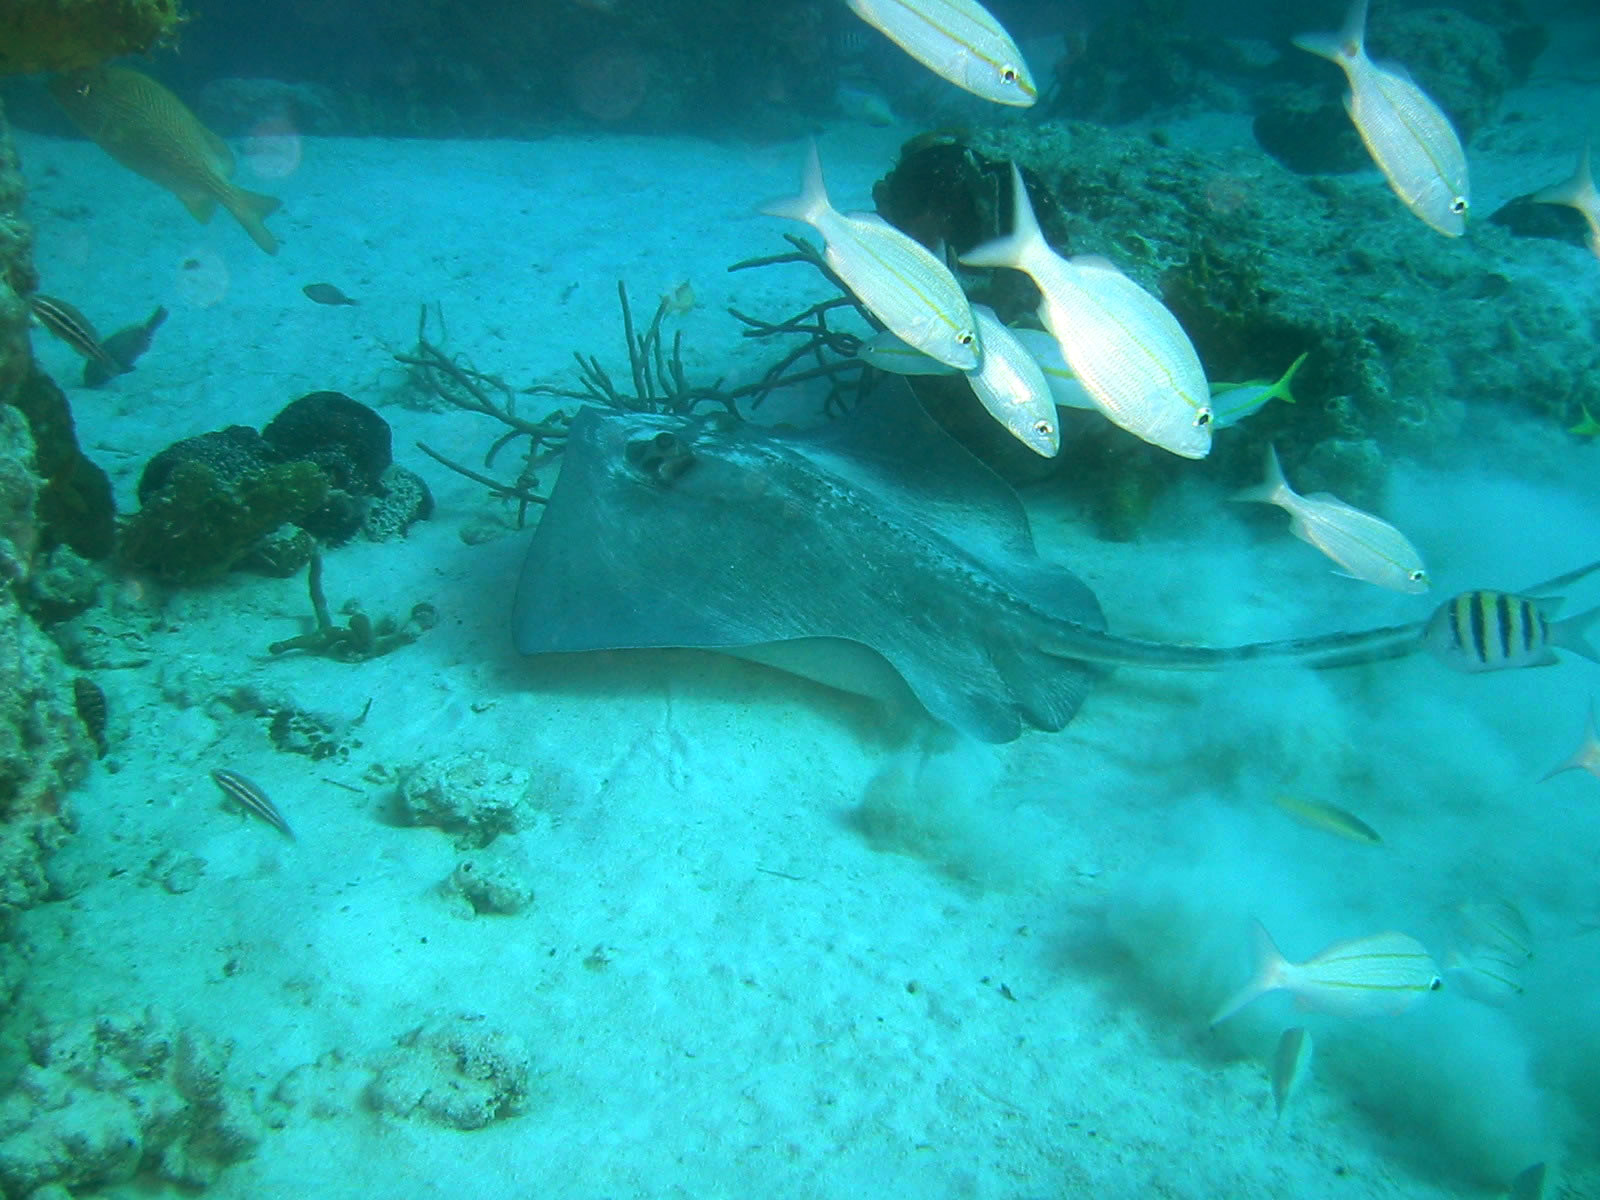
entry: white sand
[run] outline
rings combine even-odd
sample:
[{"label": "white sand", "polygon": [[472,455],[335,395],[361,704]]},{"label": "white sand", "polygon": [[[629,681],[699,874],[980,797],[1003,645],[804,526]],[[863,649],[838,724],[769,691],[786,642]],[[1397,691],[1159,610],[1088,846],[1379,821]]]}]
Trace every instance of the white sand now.
[{"label": "white sand", "polygon": [[[411,448],[416,439],[475,461],[498,428],[466,414],[425,414],[393,404],[421,302],[442,302],[453,349],[518,384],[571,376],[573,348],[624,370],[613,283],[625,277],[641,311],[686,277],[701,303],[681,324],[693,375],[747,378],[771,353],[742,341],[724,306],[778,316],[826,292],[804,267],[727,276],[727,263],[784,248],[759,202],[794,190],[802,149],[597,137],[521,144],[308,140],[298,173],[254,185],[283,197],[278,258],[263,256],[225,214],[208,228],[88,145],[23,136],[42,282],[109,330],[166,303],[174,312],[136,372],[99,391],[71,390],[83,444],[113,475],[125,510],[146,457],[176,438],[236,422],[260,425],[297,394],[331,387],[384,407],[400,462],[426,474],[440,508],[403,543],[349,545],[326,556],[328,600],[399,615],[428,599],[444,620],[412,647],[355,667],[264,653],[308,617],[304,581],[236,576],[210,587],[150,594],[152,665],[99,675],[113,702],[113,754],[75,799],[82,829],[55,865],[70,896],[25,918],[36,966],[25,999],[52,1020],[154,1006],[235,1046],[232,1073],[263,1105],[291,1070],[338,1051],[326,1113],[303,1104],[213,1190],[220,1196],[742,1196],[1438,1197],[1478,1193],[1547,1158],[1582,1195],[1600,1194],[1593,1151],[1600,1051],[1596,917],[1600,782],[1580,772],[1533,782],[1574,748],[1598,667],[1572,658],[1556,669],[1470,678],[1425,659],[1324,676],[1286,670],[1176,679],[1126,672],[1101,687],[1066,732],[962,751],[934,767],[918,795],[873,793],[921,857],[877,849],[853,818],[877,773],[905,761],[864,703],[734,660],[677,652],[527,662],[509,647],[508,608],[527,534],[469,547],[461,526],[506,511]],[[1600,555],[1600,448],[1484,413],[1485,466],[1464,474],[1402,464],[1385,511],[1430,557],[1435,594],[1406,598],[1340,578],[1289,533],[1259,541],[1219,495],[1197,485],[1166,501],[1139,545],[1100,544],[1046,493],[1031,496],[1040,546],[1091,582],[1120,631],[1179,640],[1245,641],[1420,619],[1452,591],[1528,584]],[[1297,959],[1336,939],[1399,927],[1443,950],[1443,909],[1485,894],[1514,900],[1535,931],[1526,996],[1498,1011],[1448,989],[1395,1020],[1339,1021],[1267,997],[1213,1034],[1205,1017],[1246,976],[1252,915]],[[518,916],[465,918],[436,892],[459,856],[445,833],[391,823],[392,790],[366,775],[473,748],[553,780],[546,814],[511,847],[530,863],[536,902]],[[374,1064],[426,1019],[468,1013],[527,1041],[537,1077],[526,1113],[471,1134],[373,1114],[361,1098]],[[260,721],[216,701],[243,686],[340,719],[374,702],[348,762],[275,752]],[[821,146],[835,200],[861,208],[905,131],[843,129]],[[1279,1029],[1307,1022],[1318,1041],[1314,1074],[1276,1129],[1266,1067]],[[207,771],[224,764],[257,779],[296,827],[294,843],[225,809]],[[1296,825],[1270,803],[1280,793],[1341,804],[1383,832],[1377,849]],[[1527,251],[1569,275],[1593,313],[1600,266],[1578,249],[1538,244]],[[206,860],[197,888],[173,895],[148,878],[150,862],[175,851]],[[1526,156],[1474,160],[1482,195],[1527,191]],[[218,272],[224,292],[209,308],[194,303],[186,258]],[[322,279],[360,298],[359,308],[319,308],[298,289]],[[39,338],[38,354],[60,381],[78,378],[68,350]],[[1551,179],[1571,168],[1566,136],[1534,162]],[[1595,580],[1567,611],[1596,603]]]}]

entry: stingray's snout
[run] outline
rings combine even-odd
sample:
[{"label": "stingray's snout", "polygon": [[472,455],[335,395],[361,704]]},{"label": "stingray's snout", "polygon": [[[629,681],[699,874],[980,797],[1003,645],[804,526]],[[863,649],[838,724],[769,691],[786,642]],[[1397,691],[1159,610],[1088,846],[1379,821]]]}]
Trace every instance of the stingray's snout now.
[{"label": "stingray's snout", "polygon": [[672,432],[660,431],[650,435],[630,439],[625,450],[626,460],[632,468],[661,485],[670,485],[692,465],[694,456],[689,444]]}]

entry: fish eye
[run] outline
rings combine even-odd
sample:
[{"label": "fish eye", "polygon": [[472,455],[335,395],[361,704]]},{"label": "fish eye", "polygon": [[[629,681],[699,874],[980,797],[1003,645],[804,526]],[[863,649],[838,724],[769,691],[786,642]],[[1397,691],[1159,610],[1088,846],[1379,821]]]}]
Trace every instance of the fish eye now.
[{"label": "fish eye", "polygon": [[1214,418],[1212,409],[1208,406],[1204,406],[1197,410],[1194,422],[1195,426],[1201,428],[1209,426],[1212,422]]},{"label": "fish eye", "polygon": [[1055,433],[1054,425],[1048,420],[1041,419],[1034,424],[1033,428],[1036,433],[1045,436],[1049,436]]},{"label": "fish eye", "polygon": [[1450,206],[1450,210],[1453,214],[1460,215],[1465,214],[1468,208],[1468,204],[1465,198],[1458,196],[1453,198]]},{"label": "fish eye", "polygon": [[1427,581],[1427,574],[1425,569],[1417,568],[1408,572],[1407,578],[1412,582],[1421,583]]},{"label": "fish eye", "polygon": [[1432,978],[1429,987],[1429,991],[1436,991],[1441,989],[1443,985],[1442,979],[1436,976]]},{"label": "fish eye", "polygon": [[1019,77],[1017,70],[1008,66],[1001,69],[1000,76],[1001,80],[1006,83],[1013,83],[1017,81]]},{"label": "fish eye", "polygon": [[961,345],[968,346],[972,345],[975,340],[975,336],[972,330],[962,330],[957,335],[957,340]]}]

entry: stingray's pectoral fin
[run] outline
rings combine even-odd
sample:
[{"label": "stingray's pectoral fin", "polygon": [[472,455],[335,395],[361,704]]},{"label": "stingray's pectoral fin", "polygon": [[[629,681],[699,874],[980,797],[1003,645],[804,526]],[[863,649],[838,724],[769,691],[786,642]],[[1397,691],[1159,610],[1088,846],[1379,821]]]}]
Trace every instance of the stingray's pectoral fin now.
[{"label": "stingray's pectoral fin", "polygon": [[1104,668],[1068,655],[1055,655],[1042,646],[1043,654],[1030,650],[990,647],[990,656],[1008,686],[1015,713],[1030,727],[1048,732],[1060,731],[1073,719],[1093,686],[1104,674]]}]

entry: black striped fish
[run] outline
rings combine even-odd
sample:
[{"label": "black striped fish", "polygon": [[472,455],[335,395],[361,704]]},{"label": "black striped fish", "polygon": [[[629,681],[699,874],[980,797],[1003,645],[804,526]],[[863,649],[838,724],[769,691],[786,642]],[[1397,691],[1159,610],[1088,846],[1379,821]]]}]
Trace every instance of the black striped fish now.
[{"label": "black striped fish", "polygon": [[1482,589],[1459,594],[1439,607],[1423,629],[1422,644],[1450,667],[1471,673],[1551,665],[1559,661],[1555,649],[1560,648],[1600,663],[1600,654],[1587,641],[1583,632],[1600,614],[1600,607],[1560,621],[1551,621],[1546,614],[1551,602],[1512,593]]},{"label": "black striped fish", "polygon": [[225,768],[211,770],[211,776],[221,790],[247,813],[271,825],[293,841],[295,835],[279,811],[258,785],[236,772]]},{"label": "black striped fish", "polygon": [[123,372],[126,368],[105,348],[93,326],[85,316],[72,305],[62,300],[39,293],[32,293],[27,300],[34,316],[44,328],[85,358],[88,363],[96,363],[107,372],[106,378]]}]

